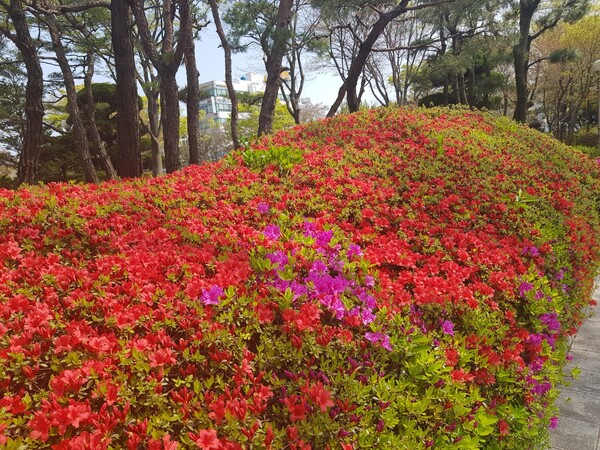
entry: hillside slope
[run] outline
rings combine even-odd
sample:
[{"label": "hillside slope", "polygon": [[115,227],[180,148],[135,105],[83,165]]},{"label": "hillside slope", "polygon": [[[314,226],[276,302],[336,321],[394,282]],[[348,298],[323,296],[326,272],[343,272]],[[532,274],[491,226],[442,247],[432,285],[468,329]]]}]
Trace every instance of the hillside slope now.
[{"label": "hillside slope", "polygon": [[524,448],[545,443],[547,428],[555,423],[553,403],[566,354],[566,338],[581,323],[600,257],[600,166],[549,138],[505,120],[467,111],[382,109],[314,123],[272,136],[220,162],[187,169],[162,178],[79,186],[57,184],[0,193],[0,443],[8,448],[99,449],[273,448],[312,449]]}]

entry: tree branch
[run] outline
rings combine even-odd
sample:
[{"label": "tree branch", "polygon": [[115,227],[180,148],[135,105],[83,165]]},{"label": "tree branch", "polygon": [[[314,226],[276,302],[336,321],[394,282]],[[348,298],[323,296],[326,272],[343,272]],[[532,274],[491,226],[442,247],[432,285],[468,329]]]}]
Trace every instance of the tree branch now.
[{"label": "tree branch", "polygon": [[63,129],[57,127],[48,122],[44,121],[43,124],[45,126],[58,133],[62,135],[66,134],[67,131]]},{"label": "tree branch", "polygon": [[100,7],[109,8],[111,3],[104,0],[90,0],[90,1],[82,4],[72,5],[64,5],[60,4],[54,5],[50,5],[45,1],[43,6],[36,2],[34,6],[28,5],[24,8],[28,11],[35,12],[40,12],[46,14],[54,14],[77,13],[83,12],[91,9]]}]

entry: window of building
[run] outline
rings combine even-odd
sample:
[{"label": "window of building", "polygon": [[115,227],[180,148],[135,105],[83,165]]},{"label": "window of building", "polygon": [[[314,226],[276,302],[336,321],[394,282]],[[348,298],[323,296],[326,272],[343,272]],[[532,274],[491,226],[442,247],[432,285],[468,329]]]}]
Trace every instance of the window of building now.
[{"label": "window of building", "polygon": [[228,97],[228,93],[226,88],[220,87],[214,87],[206,91],[208,96],[211,97]]},{"label": "window of building", "polygon": [[206,105],[202,105],[198,108],[201,110],[206,112],[207,113],[214,113],[213,105],[212,104],[208,104]]}]

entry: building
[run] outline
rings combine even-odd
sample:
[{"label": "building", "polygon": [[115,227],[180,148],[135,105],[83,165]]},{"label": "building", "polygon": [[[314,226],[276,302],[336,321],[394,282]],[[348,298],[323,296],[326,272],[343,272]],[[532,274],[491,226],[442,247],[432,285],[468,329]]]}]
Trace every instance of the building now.
[{"label": "building", "polygon": [[[220,124],[224,124],[229,120],[232,107],[228,94],[225,81],[209,81],[200,84],[200,110],[206,112],[205,120],[210,119]],[[263,93],[265,89],[265,75],[249,73],[233,83],[235,91],[239,93],[246,93],[250,94]]]}]

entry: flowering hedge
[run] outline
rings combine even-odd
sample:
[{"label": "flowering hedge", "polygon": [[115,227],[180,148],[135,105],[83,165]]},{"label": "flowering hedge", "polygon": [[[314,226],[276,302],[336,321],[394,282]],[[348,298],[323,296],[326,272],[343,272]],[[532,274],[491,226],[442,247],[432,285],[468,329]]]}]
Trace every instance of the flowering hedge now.
[{"label": "flowering hedge", "polygon": [[600,165],[548,138],[505,119],[465,111],[382,109],[315,123],[270,137],[217,163],[190,168],[164,178],[82,186],[59,184],[0,193],[0,442],[5,448],[100,449],[309,449],[528,448],[546,443],[548,427],[556,424],[554,401],[566,354],[566,339],[581,324],[600,257]]}]

